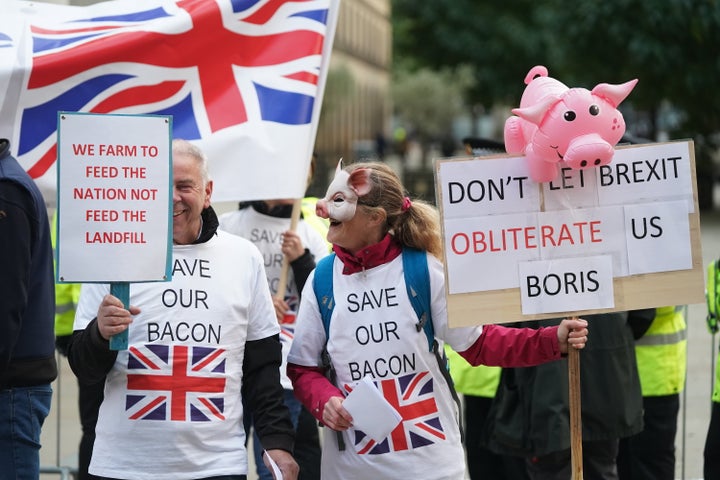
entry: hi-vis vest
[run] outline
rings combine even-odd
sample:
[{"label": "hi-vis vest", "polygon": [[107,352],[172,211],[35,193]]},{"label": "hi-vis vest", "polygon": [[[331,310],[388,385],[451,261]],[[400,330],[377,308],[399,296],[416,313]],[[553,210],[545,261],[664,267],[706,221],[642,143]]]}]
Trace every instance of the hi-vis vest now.
[{"label": "hi-vis vest", "polygon": [[317,216],[316,211],[316,204],[319,198],[315,197],[304,197],[301,202],[301,211],[303,216],[303,220],[307,223],[314,229],[320,233],[328,245],[328,249],[331,250],[331,245],[326,241],[329,225],[329,220]]},{"label": "hi-vis vest", "polygon": [[660,396],[680,393],[684,387],[686,375],[687,351],[687,328],[684,315],[684,307],[668,307],[657,307],[655,318],[644,336],[636,341],[635,351],[643,396]]},{"label": "hi-vis vest", "polygon": [[445,350],[448,360],[450,372],[452,378],[457,392],[467,395],[489,398],[495,397],[500,378],[501,368],[481,365],[473,367],[464,358],[454,351],[446,344]]},{"label": "hi-vis vest", "polygon": [[[72,334],[75,315],[81,288],[81,284],[59,283],[55,283],[55,336],[66,336]],[[53,250],[55,250],[56,246],[57,212],[54,214],[51,229],[51,238]]]}]

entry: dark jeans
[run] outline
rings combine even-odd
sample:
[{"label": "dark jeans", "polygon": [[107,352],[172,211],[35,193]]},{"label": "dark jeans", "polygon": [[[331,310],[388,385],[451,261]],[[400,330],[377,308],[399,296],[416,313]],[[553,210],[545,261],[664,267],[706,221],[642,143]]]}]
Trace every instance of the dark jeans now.
[{"label": "dark jeans", "polygon": [[[606,441],[582,442],[583,480],[618,480],[616,461],[618,449],[618,439]],[[538,457],[529,458],[526,462],[529,475],[532,480],[571,480],[572,475],[571,460],[571,450],[567,449]]]},{"label": "dark jeans", "polygon": [[619,480],[673,480],[675,476],[675,440],[677,429],[677,420],[680,404],[679,394],[643,398],[644,417],[644,430],[636,435],[620,440],[617,464]]},{"label": "dark jeans", "polygon": [[0,389],[0,479],[6,480],[39,478],[39,459],[41,432],[42,426],[50,410],[52,397],[52,389],[50,384]]}]

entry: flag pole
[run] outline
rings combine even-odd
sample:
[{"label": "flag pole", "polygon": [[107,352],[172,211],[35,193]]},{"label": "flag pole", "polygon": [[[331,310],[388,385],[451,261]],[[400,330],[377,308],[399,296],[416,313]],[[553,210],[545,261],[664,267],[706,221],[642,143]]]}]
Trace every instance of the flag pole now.
[{"label": "flag pole", "polygon": [[[284,255],[276,293],[276,297],[280,299],[284,299],[287,285],[287,280],[289,268],[289,259]],[[290,231],[296,231],[301,211],[302,199],[295,199],[291,215]]]}]

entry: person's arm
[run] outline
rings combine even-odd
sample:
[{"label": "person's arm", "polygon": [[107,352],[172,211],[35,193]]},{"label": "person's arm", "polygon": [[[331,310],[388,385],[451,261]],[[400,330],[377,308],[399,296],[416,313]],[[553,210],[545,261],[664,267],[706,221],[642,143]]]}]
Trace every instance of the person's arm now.
[{"label": "person's arm", "polygon": [[247,341],[245,348],[245,354],[243,364],[243,375],[242,394],[249,410],[253,415],[253,422],[261,443],[266,450],[279,449],[292,453],[294,442],[294,430],[287,407],[283,403],[284,394],[280,381],[280,369],[282,361],[281,346],[278,334],[258,340]]},{"label": "person's arm", "polygon": [[323,367],[311,367],[288,363],[287,370],[287,374],[293,385],[293,390],[297,398],[314,417],[321,422],[323,422],[323,413],[326,403],[333,397],[337,397],[344,398],[343,393],[326,378]]},{"label": "person's arm", "polygon": [[28,302],[30,277],[31,250],[33,231],[31,220],[32,204],[32,196],[15,182],[3,181],[0,190],[0,210],[2,214],[0,221],[0,266],[0,290],[2,297],[0,304],[0,319],[2,319],[2,334],[0,338],[0,376],[6,372],[22,326],[22,316]]},{"label": "person's arm", "polygon": [[316,262],[314,257],[307,248],[306,248],[301,256],[290,263],[290,265],[293,271],[293,275],[297,286],[298,292],[302,292],[307,279],[309,275],[316,266]]},{"label": "person's arm", "polygon": [[70,340],[67,351],[67,356],[70,366],[80,383],[87,384],[95,384],[103,380],[114,364],[118,352],[109,349],[109,341],[102,338],[99,332],[96,318],[85,329],[74,331]]},{"label": "person's arm", "polygon": [[298,233],[290,230],[283,232],[283,239],[281,247],[282,253],[286,256],[293,271],[293,275],[297,287],[297,291],[301,293],[309,275],[316,266],[316,261],[314,256],[309,249],[305,247]]},{"label": "person's arm", "polygon": [[117,357],[117,352],[109,349],[109,340],[111,336],[124,332],[132,322],[132,316],[140,313],[140,309],[132,305],[129,309],[124,308],[122,301],[111,294],[107,294],[102,299],[98,308],[96,317],[83,329],[74,331],[68,350],[68,359],[71,367],[80,381],[89,384],[94,384],[103,380],[112,367]]},{"label": "person's arm", "polygon": [[534,328],[514,328],[491,324],[483,326],[483,331],[474,344],[466,350],[458,353],[472,365],[481,365],[508,367],[524,367],[533,366],[560,358],[561,354],[566,354],[569,348],[583,348],[587,340],[588,331],[586,321],[581,319],[563,319],[559,326]]}]

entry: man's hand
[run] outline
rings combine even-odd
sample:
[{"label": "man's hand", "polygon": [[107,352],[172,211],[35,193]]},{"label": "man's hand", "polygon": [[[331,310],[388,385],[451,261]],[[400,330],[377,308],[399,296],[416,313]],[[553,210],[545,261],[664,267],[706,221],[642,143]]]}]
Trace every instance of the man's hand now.
[{"label": "man's hand", "polygon": [[579,318],[563,319],[558,327],[557,332],[560,350],[564,354],[568,353],[569,344],[576,349],[583,349],[587,341],[588,331],[587,327],[588,325],[587,321]]},{"label": "man's hand", "polygon": [[272,473],[275,480],[279,480],[275,476],[272,468],[266,456],[270,456],[281,472],[283,480],[296,480],[299,473],[299,467],[298,465],[290,453],[284,450],[278,449],[265,450],[266,455],[263,455],[263,461],[267,468]]},{"label": "man's hand", "polygon": [[123,303],[115,296],[107,294],[103,299],[98,310],[97,319],[97,324],[100,334],[105,340],[109,340],[113,336],[126,330],[133,320],[132,315],[136,315],[140,313],[140,309],[134,306],[130,306],[129,310],[124,308]]}]

